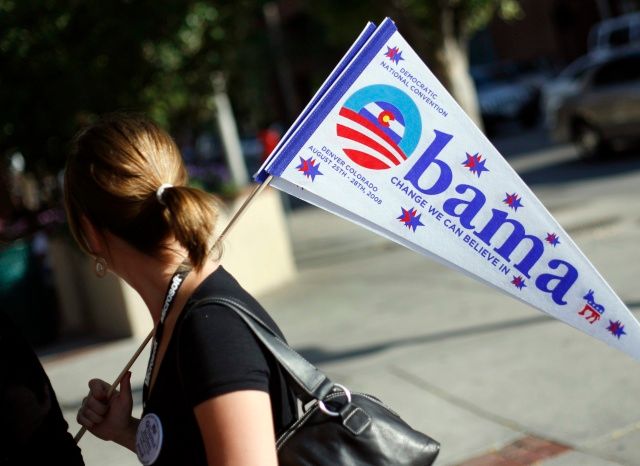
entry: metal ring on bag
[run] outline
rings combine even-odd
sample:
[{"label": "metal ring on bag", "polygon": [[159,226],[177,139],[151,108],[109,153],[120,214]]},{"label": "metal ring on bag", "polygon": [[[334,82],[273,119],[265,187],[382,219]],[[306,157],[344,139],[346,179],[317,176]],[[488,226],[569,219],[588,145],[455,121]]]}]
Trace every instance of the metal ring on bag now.
[{"label": "metal ring on bag", "polygon": [[[335,417],[341,414],[338,412],[332,411],[328,409],[322,400],[318,400],[318,406],[321,411],[330,416],[334,416]],[[347,403],[350,403],[352,398],[351,393],[346,387],[340,384],[335,383],[334,386],[335,387],[341,388],[345,395],[347,399]]]}]

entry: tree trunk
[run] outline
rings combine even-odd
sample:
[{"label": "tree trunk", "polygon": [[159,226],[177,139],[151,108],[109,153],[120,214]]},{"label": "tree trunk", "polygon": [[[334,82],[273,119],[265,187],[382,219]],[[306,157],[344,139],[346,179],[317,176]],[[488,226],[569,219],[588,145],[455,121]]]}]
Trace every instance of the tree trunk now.
[{"label": "tree trunk", "polygon": [[454,98],[467,114],[482,131],[483,125],[475,85],[470,75],[467,39],[465,35],[456,30],[455,13],[451,8],[441,8],[441,30],[442,36],[441,49],[439,55],[448,89]]},{"label": "tree trunk", "polygon": [[479,109],[476,89],[469,72],[467,42],[467,38],[456,26],[456,11],[444,1],[437,10],[437,16],[432,17],[428,24],[419,25],[405,8],[399,7],[392,2],[388,7],[388,16],[395,18],[398,25],[404,36],[438,79],[482,131],[483,127]]}]

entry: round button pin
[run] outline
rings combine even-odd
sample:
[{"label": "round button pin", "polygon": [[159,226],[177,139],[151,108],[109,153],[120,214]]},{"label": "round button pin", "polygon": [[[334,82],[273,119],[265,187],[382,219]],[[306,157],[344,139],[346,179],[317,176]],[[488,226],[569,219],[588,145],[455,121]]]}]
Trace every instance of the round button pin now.
[{"label": "round button pin", "polygon": [[149,413],[141,419],[136,435],[136,447],[137,455],[141,463],[146,466],[151,465],[156,461],[159,456],[162,445],[163,435],[162,425],[159,417],[155,414]]}]

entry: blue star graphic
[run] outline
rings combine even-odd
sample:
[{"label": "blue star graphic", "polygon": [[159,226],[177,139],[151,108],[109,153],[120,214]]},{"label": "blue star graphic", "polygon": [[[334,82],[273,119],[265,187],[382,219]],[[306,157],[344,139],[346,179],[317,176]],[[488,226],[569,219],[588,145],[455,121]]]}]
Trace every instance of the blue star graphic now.
[{"label": "blue star graphic", "polygon": [[609,320],[610,324],[607,328],[608,331],[613,335],[620,339],[621,336],[627,334],[624,330],[624,325],[619,320],[615,322]]},{"label": "blue star graphic", "polygon": [[519,277],[513,276],[513,280],[511,282],[514,286],[521,290],[525,287],[526,287],[525,281],[522,276],[517,276]]},{"label": "blue star graphic", "polygon": [[556,246],[559,244],[560,244],[559,237],[554,233],[548,233],[546,239],[547,242],[555,247]]},{"label": "blue star graphic", "polygon": [[301,161],[300,165],[296,167],[297,170],[303,173],[306,177],[311,179],[311,181],[314,181],[316,176],[323,175],[319,170],[320,163],[317,163],[317,161],[311,157],[307,159],[300,157],[300,161]]},{"label": "blue star graphic", "polygon": [[412,209],[406,210],[408,209],[401,208],[403,214],[396,218],[404,223],[407,228],[411,229],[415,232],[418,226],[425,226],[421,221],[420,223],[421,214],[417,214],[417,209]]},{"label": "blue star graphic", "polygon": [[522,203],[520,202],[522,198],[515,193],[512,194],[506,193],[506,198],[502,201],[506,204],[511,208],[517,211],[518,207],[524,207]]},{"label": "blue star graphic", "polygon": [[485,166],[486,160],[482,160],[482,156],[478,153],[471,155],[466,152],[467,160],[461,164],[468,168],[471,173],[477,174],[478,177],[480,177],[481,173],[485,171],[490,171]]},{"label": "blue star graphic", "polygon": [[396,64],[400,63],[398,62],[405,59],[402,57],[402,53],[397,46],[392,48],[388,46],[387,47],[387,51],[385,55],[387,57]]}]

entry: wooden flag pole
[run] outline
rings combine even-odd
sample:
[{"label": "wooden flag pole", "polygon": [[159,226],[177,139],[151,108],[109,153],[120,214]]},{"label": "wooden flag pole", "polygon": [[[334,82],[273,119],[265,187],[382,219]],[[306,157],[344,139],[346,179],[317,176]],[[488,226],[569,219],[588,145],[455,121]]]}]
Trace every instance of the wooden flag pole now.
[{"label": "wooden flag pole", "polygon": [[236,223],[256,196],[264,190],[272,180],[274,176],[270,175],[259,185],[257,185],[242,205],[234,215],[225,228],[221,233],[212,248],[212,250],[216,248],[224,239],[227,235],[231,229]]},{"label": "wooden flag pole", "polygon": [[[212,250],[220,244],[247,209],[250,204],[264,188],[266,188],[273,178],[273,176],[269,176],[264,182],[254,188],[254,189],[228,223],[214,244]],[[155,325],[152,330],[142,342],[134,354],[111,385],[106,395],[110,399],[116,388],[120,383],[122,379],[129,370],[153,336],[155,331]],[[87,428],[83,426],[77,433],[74,438],[75,442],[78,443],[85,433]]]}]

